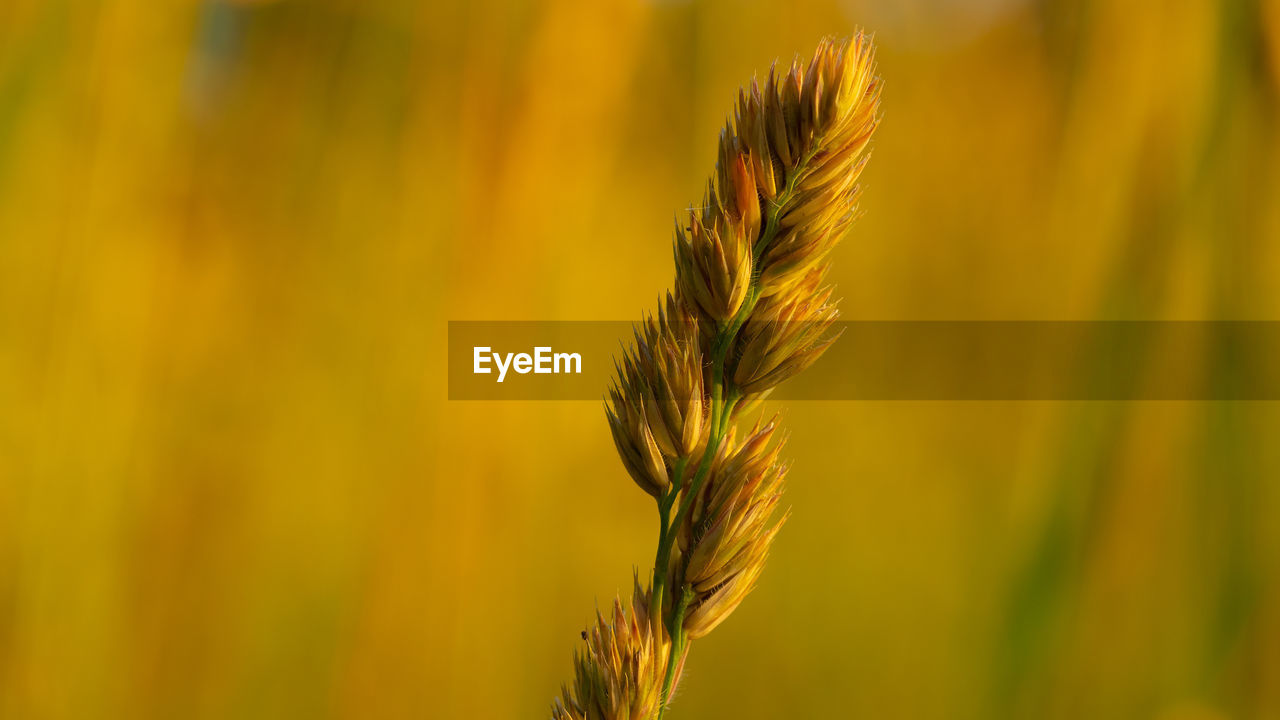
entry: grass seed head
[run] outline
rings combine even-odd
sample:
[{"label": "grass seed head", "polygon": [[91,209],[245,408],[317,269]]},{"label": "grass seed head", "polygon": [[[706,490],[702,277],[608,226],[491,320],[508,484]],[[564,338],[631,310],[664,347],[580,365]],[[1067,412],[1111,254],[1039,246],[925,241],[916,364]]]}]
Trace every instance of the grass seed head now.
[{"label": "grass seed head", "polygon": [[778,458],[781,442],[774,442],[775,423],[758,424],[739,441],[733,423],[782,382],[812,364],[835,339],[830,332],[838,313],[824,280],[831,252],[855,217],[868,145],[879,120],[880,87],[869,39],[860,34],[848,41],[823,40],[807,64],[797,60],[740,90],[733,117],[720,135],[716,166],[701,203],[675,224],[675,289],[657,313],[641,324],[619,363],[605,411],[622,462],[634,481],[657,500],[663,524],[654,576],[662,593],[636,585],[630,614],[617,602],[611,617],[600,616],[575,661],[576,679],[552,707],[554,720],[605,720],[659,717],[684,664],[688,640],[700,638],[726,619],[756,584],[783,519],[775,517],[788,468]]},{"label": "grass seed head", "polygon": [[659,706],[662,683],[666,672],[668,643],[655,639],[643,610],[636,608],[628,614],[619,600],[614,600],[612,612],[606,615],[598,612],[595,626],[583,633],[585,647],[575,654],[575,679],[572,687],[563,687],[561,696],[553,702],[551,716],[553,720],[650,720]]},{"label": "grass seed head", "polygon": [[780,499],[787,468],[777,460],[782,443],[771,442],[776,424],[771,422],[755,427],[742,442],[736,442],[731,432],[718,452],[706,482],[700,490],[683,525],[678,530],[682,552],[678,562],[673,566],[671,584],[681,583],[691,588],[694,594],[682,626],[692,639],[705,634],[727,617],[752,587],[762,568],[773,540],[781,525],[774,517],[774,511]]},{"label": "grass seed head", "polygon": [[829,331],[840,313],[830,298],[833,289],[819,287],[826,268],[815,268],[799,283],[789,291],[767,298],[757,306],[737,337],[733,378],[738,387],[747,394],[766,391],[810,366],[837,339]]},{"label": "grass seed head", "polygon": [[617,448],[626,468],[638,485],[655,497],[660,497],[669,489],[670,469],[678,458],[691,456],[705,445],[709,429],[709,415],[705,412],[706,395],[703,383],[702,359],[694,319],[671,295],[655,317],[651,317],[636,329],[632,345],[626,350],[617,370],[617,381],[606,403],[606,413]]}]

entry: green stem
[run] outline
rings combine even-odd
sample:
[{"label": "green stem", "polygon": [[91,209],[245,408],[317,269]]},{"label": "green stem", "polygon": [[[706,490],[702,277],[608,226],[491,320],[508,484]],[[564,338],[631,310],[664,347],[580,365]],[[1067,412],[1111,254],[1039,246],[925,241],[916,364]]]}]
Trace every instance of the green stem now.
[{"label": "green stem", "polygon": [[[684,491],[674,521],[670,522],[670,512],[675,500],[681,493],[681,479],[687,458],[683,458],[676,464],[678,469],[669,494],[659,502],[661,528],[651,596],[652,617],[656,617],[655,632],[661,623],[661,607],[674,539],[696,497],[706,480],[716,453],[728,429],[733,409],[743,395],[724,377],[726,357],[734,339],[753,310],[760,297],[757,274],[760,254],[777,233],[783,209],[794,193],[797,181],[820,148],[816,146],[801,158],[785,187],[768,209],[766,223],[753,247],[753,274],[745,301],[730,322],[720,328],[712,347],[712,376],[710,433],[707,444],[688,489]],[[684,586],[667,628],[672,642],[656,720],[661,720],[669,701],[678,661],[685,649],[686,637],[682,627],[683,619],[693,595],[692,587]]]},{"label": "green stem", "polygon": [[[669,694],[674,683],[678,661],[682,654],[686,641],[686,634],[678,623],[672,635],[672,643],[657,716],[657,720],[662,720],[666,707],[670,700]],[[693,595],[692,587],[684,586],[673,620],[681,623]]]},{"label": "green stem", "polygon": [[[724,365],[730,344],[754,306],[758,295],[753,287],[748,293],[748,298],[730,323],[721,329],[713,346],[710,436],[694,477],[684,493],[674,521],[668,527],[664,516],[665,533],[660,539],[660,556],[665,575],[669,562],[671,542],[705,482],[717,451],[727,431],[731,408],[740,395],[724,378]],[[659,720],[666,706],[674,679],[674,668],[684,648],[682,625],[684,614],[691,596],[691,589],[686,587],[667,628],[672,640],[668,664],[668,673],[662,689]],[[673,484],[673,493],[679,486]],[[731,386],[726,394],[726,384]],[[726,395],[733,400],[726,402]]]},{"label": "green stem", "polygon": [[727,433],[730,421],[731,421],[735,407],[742,397],[741,392],[735,391],[731,391],[725,402],[725,408],[722,414],[722,419],[720,433],[722,436]]},{"label": "green stem", "polygon": [[790,201],[800,178],[808,173],[808,165],[823,147],[816,142],[813,148],[802,157],[794,170],[788,178],[783,190],[777,194],[768,209],[766,224],[753,248],[753,261],[757,266],[757,272],[761,252],[772,240],[776,234],[784,206]]},{"label": "green stem", "polygon": [[679,491],[679,484],[688,458],[681,458],[675,465],[672,487],[666,496],[659,500],[660,527],[659,540],[654,566],[649,608],[650,622],[654,636],[659,638],[662,625],[662,610],[664,598],[664,589],[669,563],[671,545],[675,534],[669,530],[670,510]]},{"label": "green stem", "polygon": [[[721,331],[714,348],[712,378],[710,436],[694,477],[684,494],[674,522],[667,526],[664,535],[660,540],[660,554],[665,576],[670,557],[671,541],[681,526],[692,502],[704,484],[716,452],[725,432],[727,414],[724,399],[724,362],[728,344],[725,338],[730,338],[740,325],[740,321]],[[661,719],[667,705],[675,676],[675,669],[684,647],[683,618],[692,596],[692,589],[685,586],[668,626],[668,632],[672,640],[667,666],[667,673],[660,696],[661,700],[657,718]],[[673,485],[673,498],[678,485]],[[670,506],[664,509],[669,513]]]},{"label": "green stem", "polygon": [[713,364],[713,383],[711,399],[712,411],[710,426],[711,430],[707,445],[694,477],[690,482],[690,486],[682,498],[673,526],[679,528],[694,498],[703,486],[723,436],[722,429],[722,417],[724,413],[723,386],[723,375],[724,353],[720,347],[721,343],[717,342]]}]

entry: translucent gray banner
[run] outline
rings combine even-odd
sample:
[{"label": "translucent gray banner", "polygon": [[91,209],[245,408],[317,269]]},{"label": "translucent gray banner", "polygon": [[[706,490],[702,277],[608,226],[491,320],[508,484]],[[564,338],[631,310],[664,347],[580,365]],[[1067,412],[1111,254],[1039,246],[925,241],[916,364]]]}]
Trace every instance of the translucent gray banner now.
[{"label": "translucent gray banner", "polygon": [[[833,330],[842,336],[814,366],[777,388],[770,397],[797,400],[1280,400],[1280,322],[1268,321],[911,321],[871,322],[838,322]],[[631,321],[450,321],[448,331],[448,397],[452,400],[600,400],[609,385],[615,359],[632,336]]]}]

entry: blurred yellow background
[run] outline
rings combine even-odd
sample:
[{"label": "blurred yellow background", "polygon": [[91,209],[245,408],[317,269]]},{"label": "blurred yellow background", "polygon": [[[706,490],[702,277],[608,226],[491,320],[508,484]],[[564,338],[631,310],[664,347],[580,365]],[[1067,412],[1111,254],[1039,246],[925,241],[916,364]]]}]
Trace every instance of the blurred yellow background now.
[{"label": "blurred yellow background", "polygon": [[[836,255],[834,273],[847,319],[1280,319],[1280,7],[1276,0],[815,0],[382,2],[301,0],[271,3],[9,0],[0,5],[0,718],[511,718],[544,716],[590,614],[652,562],[655,510],[622,472],[597,402],[448,403],[443,362],[447,319],[637,319],[671,283],[671,217],[699,198],[737,87],[776,58],[809,53],[822,35],[876,31],[886,114],[865,179],[864,216]],[[1280,709],[1280,410],[1272,403],[807,403],[780,405],[792,435],[791,517],[760,587],[722,628],[695,645],[672,718],[1276,718]],[[1206,382],[1231,383],[1231,353],[1206,346]]]}]

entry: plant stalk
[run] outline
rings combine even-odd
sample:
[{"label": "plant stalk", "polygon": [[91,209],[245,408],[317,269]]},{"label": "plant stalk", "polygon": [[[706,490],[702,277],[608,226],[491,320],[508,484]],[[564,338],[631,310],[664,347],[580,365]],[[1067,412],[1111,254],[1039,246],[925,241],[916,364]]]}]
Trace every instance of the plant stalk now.
[{"label": "plant stalk", "polygon": [[[657,720],[662,720],[667,705],[670,699],[669,694],[674,682],[678,660],[682,654],[685,643],[685,633],[678,623],[672,637],[672,646],[657,715]],[[674,619],[678,622],[682,620],[693,594],[691,587],[685,586],[682,591],[680,600],[676,608]]]},{"label": "plant stalk", "polygon": [[[676,534],[708,475],[716,453],[727,432],[732,410],[742,395],[724,377],[726,359],[731,345],[760,298],[757,271],[754,267],[745,301],[731,320],[720,328],[712,348],[712,379],[710,437],[688,489],[684,491],[674,521],[670,521],[670,510],[681,491],[681,482],[687,457],[677,462],[677,471],[669,494],[659,502],[661,528],[651,596],[657,627],[661,625],[661,610],[671,553]],[[661,692],[657,720],[662,720],[674,682],[677,664],[686,643],[683,620],[692,596],[692,588],[686,586],[681,589],[681,594],[667,628],[671,641],[666,674]],[[758,262],[761,253],[777,233],[781,212],[795,191],[796,181],[819,150],[815,147],[805,154],[782,191],[768,209],[766,222],[753,248],[753,264]]]}]

